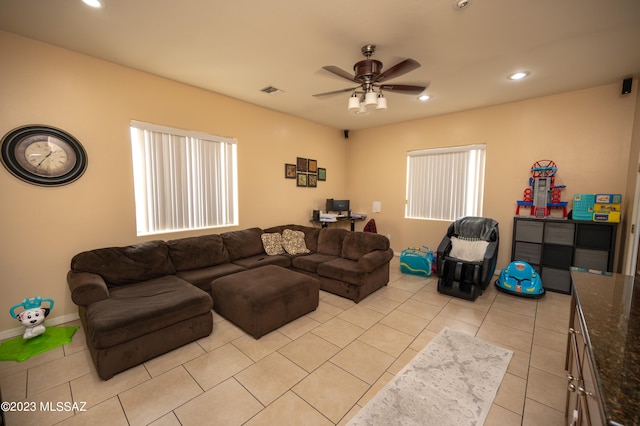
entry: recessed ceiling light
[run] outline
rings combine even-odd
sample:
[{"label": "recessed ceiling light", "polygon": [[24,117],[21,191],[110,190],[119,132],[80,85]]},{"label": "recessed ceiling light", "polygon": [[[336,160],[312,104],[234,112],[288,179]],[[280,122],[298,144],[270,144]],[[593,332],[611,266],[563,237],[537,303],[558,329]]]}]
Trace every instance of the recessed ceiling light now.
[{"label": "recessed ceiling light", "polygon": [[422,95],[418,97],[418,100],[423,101],[423,102],[428,100],[430,99],[430,95],[424,94],[426,95]]},{"label": "recessed ceiling light", "polygon": [[527,72],[518,72],[511,74],[509,77],[510,80],[520,80],[528,76],[530,74]]},{"label": "recessed ceiling light", "polygon": [[82,0],[85,4],[91,7],[96,8],[102,8],[103,6],[103,4],[101,0]]}]

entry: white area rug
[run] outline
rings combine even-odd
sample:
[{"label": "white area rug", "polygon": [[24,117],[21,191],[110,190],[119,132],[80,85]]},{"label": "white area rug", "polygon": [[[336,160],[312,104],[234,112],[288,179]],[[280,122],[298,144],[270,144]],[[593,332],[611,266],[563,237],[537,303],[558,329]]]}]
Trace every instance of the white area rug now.
[{"label": "white area rug", "polygon": [[348,424],[353,426],[366,425],[386,426],[391,425],[427,425],[444,426],[483,425],[508,366],[513,352],[460,332],[444,328],[417,356],[368,402]]}]

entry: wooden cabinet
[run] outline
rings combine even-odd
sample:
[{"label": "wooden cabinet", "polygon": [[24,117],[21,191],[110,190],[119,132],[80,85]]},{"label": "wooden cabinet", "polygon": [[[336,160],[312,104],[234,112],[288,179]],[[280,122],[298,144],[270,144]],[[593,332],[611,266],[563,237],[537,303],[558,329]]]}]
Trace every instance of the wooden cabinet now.
[{"label": "wooden cabinet", "polygon": [[598,389],[593,366],[593,357],[589,348],[587,330],[585,326],[580,307],[576,302],[575,293],[572,298],[571,313],[567,352],[567,377],[568,383],[565,416],[567,425],[576,426],[586,425],[598,426],[607,424],[603,409],[603,404]]},{"label": "wooden cabinet", "polygon": [[540,219],[515,217],[513,230],[512,253],[511,259],[524,261],[532,265],[540,274],[544,288],[548,290],[569,294],[571,290],[570,266],[612,272],[615,252],[616,224],[612,223],[588,222],[558,219]]},{"label": "wooden cabinet", "polygon": [[566,424],[574,426],[585,425],[597,426],[606,424],[604,417],[601,413],[601,405],[593,372],[592,361],[586,350],[584,328],[576,309],[569,328],[569,341],[567,357],[568,385],[567,391]]},{"label": "wooden cabinet", "polygon": [[572,289],[566,364],[568,375],[566,398],[566,424],[581,425],[640,425],[640,339],[640,278],[605,272],[596,272],[578,268],[571,268]]}]

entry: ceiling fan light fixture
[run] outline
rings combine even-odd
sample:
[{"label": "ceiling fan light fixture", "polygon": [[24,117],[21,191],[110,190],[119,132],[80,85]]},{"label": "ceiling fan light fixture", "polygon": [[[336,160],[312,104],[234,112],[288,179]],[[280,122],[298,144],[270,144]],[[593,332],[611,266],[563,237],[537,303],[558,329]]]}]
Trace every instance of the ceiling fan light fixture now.
[{"label": "ceiling fan light fixture", "polygon": [[365,102],[363,103],[367,106],[370,106],[377,105],[378,101],[378,97],[376,93],[372,90],[370,90],[366,93],[365,98]]},{"label": "ceiling fan light fixture", "polygon": [[430,99],[430,95],[424,94],[418,97],[419,102],[420,101],[425,102]]},{"label": "ceiling fan light fixture", "polygon": [[365,102],[361,102],[359,108],[355,113],[357,114],[355,115],[364,115],[369,113],[369,109],[368,111],[366,104],[365,106]]},{"label": "ceiling fan light fixture", "polygon": [[356,111],[360,109],[360,100],[357,94],[354,92],[352,96],[349,98],[348,105],[348,110],[351,111]]},{"label": "ceiling fan light fixture", "polygon": [[379,110],[386,110],[387,108],[387,100],[383,95],[382,93],[379,93],[377,100],[377,105],[376,109]]}]

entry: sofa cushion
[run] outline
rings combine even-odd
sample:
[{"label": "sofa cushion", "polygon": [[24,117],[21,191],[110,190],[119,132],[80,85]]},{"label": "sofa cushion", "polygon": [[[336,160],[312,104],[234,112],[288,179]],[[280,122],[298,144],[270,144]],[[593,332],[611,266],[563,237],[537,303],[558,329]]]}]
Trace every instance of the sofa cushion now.
[{"label": "sofa cushion", "polygon": [[73,257],[71,263],[71,270],[78,272],[91,272],[102,276],[109,287],[129,284],[148,280],[166,275],[171,275],[175,273],[175,268],[170,260],[168,247],[164,241],[151,241],[124,247],[114,247],[97,249],[80,253]]},{"label": "sofa cushion", "polygon": [[310,250],[306,247],[305,238],[305,234],[301,231],[296,231],[289,229],[285,229],[282,234],[282,245],[284,249],[287,253],[291,255],[304,254],[310,253]]},{"label": "sofa cushion", "polygon": [[389,247],[389,240],[383,235],[364,232],[350,232],[344,237],[341,256],[351,260],[357,260],[362,256],[376,250],[387,250]]},{"label": "sofa cushion", "polygon": [[318,238],[318,243],[317,252],[341,257],[343,240],[349,231],[341,228],[322,228],[319,233]]},{"label": "sofa cushion", "polygon": [[235,260],[233,263],[241,266],[246,269],[251,269],[267,265],[275,265],[287,268],[291,266],[291,258],[286,255],[282,255],[268,256],[264,254],[244,258]]},{"label": "sofa cushion", "polygon": [[229,262],[229,254],[224,246],[222,238],[218,235],[205,235],[201,236],[171,240],[167,242],[170,258],[176,270],[180,271],[198,269],[225,263]]},{"label": "sofa cushion", "polygon": [[318,265],[328,261],[333,260],[338,258],[338,256],[331,255],[319,253],[314,253],[309,255],[293,257],[292,262],[292,266],[297,269],[308,272],[315,273],[317,272]]},{"label": "sofa cushion", "polygon": [[109,298],[92,304],[86,307],[85,314],[87,327],[85,331],[90,342],[97,348],[109,348],[121,343],[129,341],[152,332],[208,312],[212,309],[212,300],[209,294],[179,278],[174,276],[164,276],[148,281],[115,288],[111,290]]},{"label": "sofa cushion", "polygon": [[352,260],[342,258],[338,258],[318,265],[317,273],[322,277],[330,278],[336,280],[358,285],[363,284],[368,273],[359,268],[357,262]]},{"label": "sofa cushion", "polygon": [[282,235],[279,233],[266,233],[266,232],[261,235],[261,237],[263,244],[264,250],[268,256],[283,254],[285,251],[282,245]]},{"label": "sofa cushion", "polygon": [[229,254],[231,261],[265,253],[261,237],[263,231],[259,228],[251,228],[243,230],[232,231],[221,234],[225,247]]},{"label": "sofa cushion", "polygon": [[222,264],[211,266],[204,268],[181,271],[177,271],[175,275],[208,292],[210,291],[210,285],[211,281],[217,278],[228,275],[245,270],[247,269],[234,263],[222,263]]},{"label": "sofa cushion", "polygon": [[263,232],[268,233],[278,233],[282,234],[282,232],[286,229],[290,229],[296,225],[291,224],[289,225],[283,225],[275,226],[263,229]]}]

